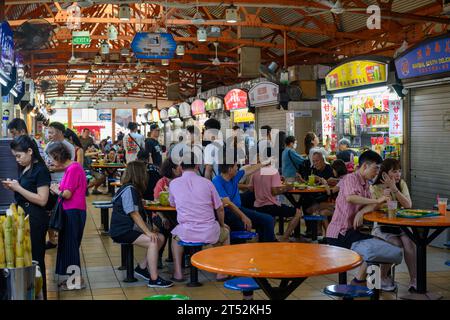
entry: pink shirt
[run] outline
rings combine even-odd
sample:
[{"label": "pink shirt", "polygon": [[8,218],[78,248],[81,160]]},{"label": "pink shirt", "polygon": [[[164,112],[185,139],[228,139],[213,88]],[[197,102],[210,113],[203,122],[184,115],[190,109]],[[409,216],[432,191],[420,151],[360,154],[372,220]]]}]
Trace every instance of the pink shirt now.
[{"label": "pink shirt", "polygon": [[60,183],[60,191],[68,190],[72,193],[72,197],[69,199],[65,199],[63,203],[63,209],[66,210],[74,209],[81,210],[86,210],[86,195],[87,181],[85,173],[83,168],[78,162],[74,162],[65,169],[64,175]]},{"label": "pink shirt", "polygon": [[161,192],[166,191],[166,187],[170,186],[169,185],[169,179],[166,177],[162,177],[162,178],[158,180],[155,186],[154,191],[154,198],[155,200],[158,199]]},{"label": "pink shirt", "polygon": [[272,195],[272,187],[278,187],[282,186],[281,178],[279,172],[275,168],[269,167],[265,167],[255,172],[252,176],[250,181],[250,185],[253,186],[255,195],[255,201],[254,206],[257,207],[267,206],[274,205],[280,206],[280,204],[276,197]]},{"label": "pink shirt", "polygon": [[353,224],[356,213],[365,205],[357,205],[347,202],[346,198],[351,195],[355,195],[367,198],[371,198],[370,187],[369,183],[364,179],[358,171],[357,172],[345,175],[338,184],[339,188],[339,193],[336,202],[335,210],[327,230],[326,236],[330,238],[338,238],[339,234],[345,235],[348,230],[353,229]]},{"label": "pink shirt", "polygon": [[214,210],[222,206],[222,202],[214,186],[211,181],[198,175],[192,171],[184,171],[182,176],[171,181],[169,188],[170,197],[169,195],[170,204],[176,207],[178,225],[172,230],[172,234],[177,236],[182,240],[188,242],[201,242],[210,244],[214,244],[219,240],[220,228],[218,221],[216,219]]}]

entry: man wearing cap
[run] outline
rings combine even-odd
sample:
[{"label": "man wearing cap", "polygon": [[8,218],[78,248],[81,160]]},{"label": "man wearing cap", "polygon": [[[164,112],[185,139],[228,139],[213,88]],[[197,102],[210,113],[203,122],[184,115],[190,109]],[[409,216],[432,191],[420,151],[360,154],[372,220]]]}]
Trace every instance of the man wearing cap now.
[{"label": "man wearing cap", "polygon": [[125,157],[127,163],[137,160],[137,155],[140,150],[144,149],[145,145],[144,142],[144,138],[141,134],[137,133],[138,125],[134,122],[130,122],[128,125],[129,133],[124,136],[123,141],[123,145],[125,152]]},{"label": "man wearing cap", "polygon": [[341,138],[343,139],[339,140],[338,145],[339,150],[336,155],[337,159],[339,159],[345,162],[346,163],[351,161],[352,157],[353,156],[357,156],[357,154],[354,150],[350,149],[350,144],[351,144],[349,140],[345,138]]},{"label": "man wearing cap", "polygon": [[145,150],[148,151],[151,157],[152,163],[157,166],[160,167],[162,162],[162,149],[160,145],[158,140],[160,133],[160,129],[158,125],[153,123],[150,127],[150,137],[145,140]]}]

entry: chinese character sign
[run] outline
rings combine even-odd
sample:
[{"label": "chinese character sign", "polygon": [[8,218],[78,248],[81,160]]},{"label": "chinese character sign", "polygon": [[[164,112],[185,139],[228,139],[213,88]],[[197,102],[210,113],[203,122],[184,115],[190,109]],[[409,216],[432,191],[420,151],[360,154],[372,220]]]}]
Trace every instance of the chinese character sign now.
[{"label": "chinese character sign", "polygon": [[336,99],[332,100],[331,102],[326,99],[322,99],[321,103],[322,109],[322,136],[325,142],[326,137],[332,137],[335,133],[336,129],[335,116],[336,112],[336,108],[338,100]]},{"label": "chinese character sign", "polygon": [[401,100],[389,100],[389,135],[391,139],[394,138],[402,138],[403,136],[403,104]]}]

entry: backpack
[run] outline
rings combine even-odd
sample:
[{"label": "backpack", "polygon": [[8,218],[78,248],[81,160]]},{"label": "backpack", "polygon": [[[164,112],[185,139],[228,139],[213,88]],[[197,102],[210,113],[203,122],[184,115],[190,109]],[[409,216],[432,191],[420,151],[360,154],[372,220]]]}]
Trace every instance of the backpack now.
[{"label": "backpack", "polygon": [[288,151],[289,158],[292,163],[296,169],[299,174],[300,174],[302,178],[306,180],[311,173],[311,163],[309,159],[309,158],[304,159],[303,163],[299,166],[296,165],[291,156],[291,150]]}]

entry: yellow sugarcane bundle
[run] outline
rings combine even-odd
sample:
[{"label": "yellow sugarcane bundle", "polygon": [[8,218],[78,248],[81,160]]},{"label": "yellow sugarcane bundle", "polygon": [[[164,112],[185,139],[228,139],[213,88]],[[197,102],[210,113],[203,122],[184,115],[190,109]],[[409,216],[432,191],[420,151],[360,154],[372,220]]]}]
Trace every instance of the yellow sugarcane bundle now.
[{"label": "yellow sugarcane bundle", "polygon": [[6,264],[7,268],[14,268],[14,252],[13,231],[13,218],[11,215],[7,215],[6,221],[5,222],[3,226],[4,229],[3,229],[5,241],[5,250]]},{"label": "yellow sugarcane bundle", "polygon": [[24,241],[23,239],[24,247],[24,266],[27,267],[32,266],[32,247],[31,242],[30,231],[29,216],[26,216],[24,220]]},{"label": "yellow sugarcane bundle", "polygon": [[[4,243],[3,232],[3,224],[0,225],[0,269],[6,267],[5,249]],[[0,222],[1,223],[1,220]]]}]

